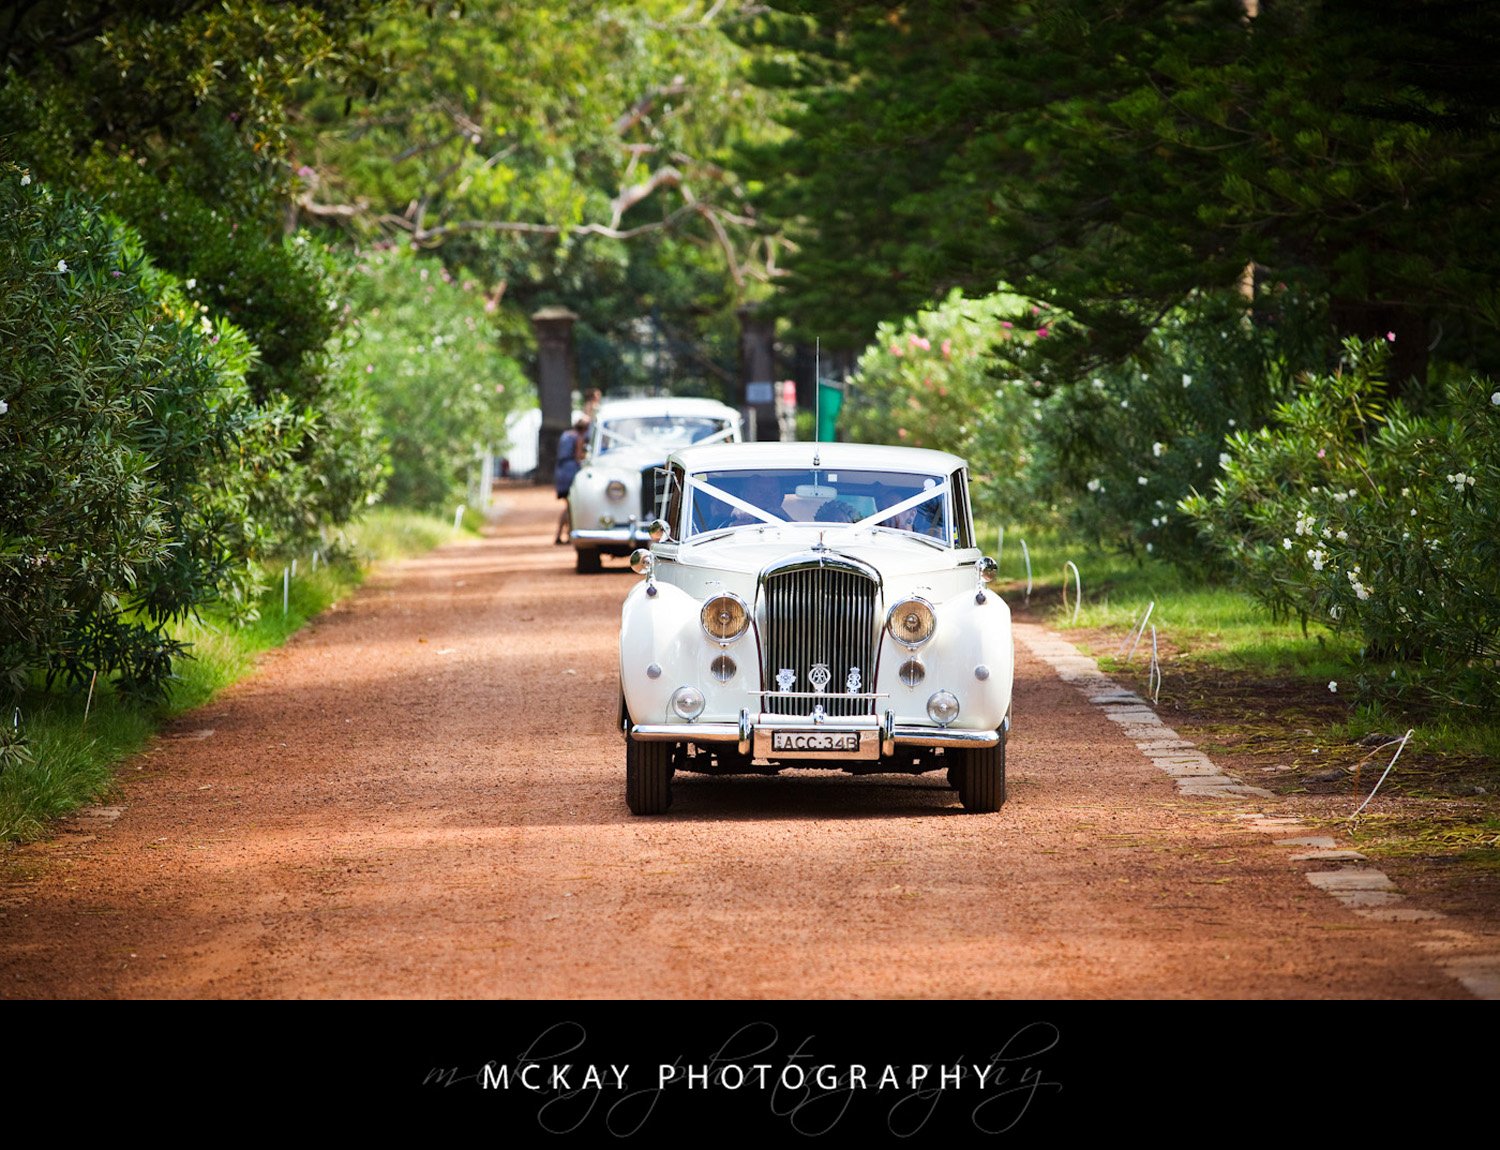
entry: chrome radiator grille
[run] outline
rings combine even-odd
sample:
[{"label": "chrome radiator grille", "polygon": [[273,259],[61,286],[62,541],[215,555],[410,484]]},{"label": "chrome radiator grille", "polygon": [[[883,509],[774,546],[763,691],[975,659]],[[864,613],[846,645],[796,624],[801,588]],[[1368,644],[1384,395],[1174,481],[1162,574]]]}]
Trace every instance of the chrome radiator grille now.
[{"label": "chrome radiator grille", "polygon": [[764,579],[766,684],[765,711],[776,714],[810,715],[819,704],[829,717],[874,714],[874,700],[847,696],[874,691],[878,582],[860,571],[811,564],[769,574]]}]

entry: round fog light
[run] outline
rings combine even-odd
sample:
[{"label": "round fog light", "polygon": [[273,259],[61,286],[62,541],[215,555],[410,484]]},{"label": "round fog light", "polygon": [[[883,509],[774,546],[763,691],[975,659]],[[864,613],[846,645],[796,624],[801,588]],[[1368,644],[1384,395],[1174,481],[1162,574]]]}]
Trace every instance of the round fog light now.
[{"label": "round fog light", "polygon": [[626,495],[626,487],[624,483],[618,480],[613,480],[607,485],[605,490],[608,498],[613,501],[619,501],[624,499]]},{"label": "round fog light", "polygon": [[898,676],[901,682],[909,687],[919,684],[925,677],[925,667],[918,658],[910,658],[903,663],[898,670]]},{"label": "round fog light", "polygon": [[712,661],[710,668],[711,672],[716,680],[722,683],[727,682],[737,673],[737,666],[734,660],[727,655],[720,655]]},{"label": "round fog light", "polygon": [[927,702],[927,712],[930,719],[942,726],[946,726],[952,722],[958,717],[960,708],[958,700],[952,693],[945,691],[939,691],[932,695]]},{"label": "round fog light", "polygon": [[[671,708],[681,718],[688,721],[696,719],[704,711],[705,701],[702,691],[690,686],[684,686],[677,689],[671,697]],[[956,715],[957,707],[955,702],[954,712]]]}]

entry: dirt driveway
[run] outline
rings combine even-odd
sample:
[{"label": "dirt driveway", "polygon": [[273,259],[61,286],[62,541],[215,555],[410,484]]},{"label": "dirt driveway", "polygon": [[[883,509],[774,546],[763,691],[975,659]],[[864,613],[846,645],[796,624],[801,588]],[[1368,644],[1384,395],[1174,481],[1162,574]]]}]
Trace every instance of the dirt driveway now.
[{"label": "dirt driveway", "polygon": [[556,504],[549,492],[520,491],[491,535],[379,572],[356,598],[315,623],[222,699],[185,718],[125,770],[115,804],[71,821],[54,840],[13,851],[0,899],[0,998],[231,998],[1468,998],[1468,992],[1418,943],[1421,927],[1361,917],[1309,883],[1288,850],[1242,820],[1246,799],[1184,796],[1095,705],[1021,648],[1007,805],[997,815],[965,815],[940,777],[855,779],[832,773],[721,780],[680,775],[669,816],[633,819],[624,806],[615,645],[619,603],[635,577],[616,566],[597,576],[573,575],[571,551],[550,545]]}]

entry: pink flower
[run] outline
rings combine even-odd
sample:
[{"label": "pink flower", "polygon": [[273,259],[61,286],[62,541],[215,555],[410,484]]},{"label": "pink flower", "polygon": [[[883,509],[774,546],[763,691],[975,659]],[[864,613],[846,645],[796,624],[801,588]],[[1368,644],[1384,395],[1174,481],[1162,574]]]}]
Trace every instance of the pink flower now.
[{"label": "pink flower", "polygon": [[942,354],[945,359],[951,357],[951,340],[944,340],[941,345],[941,350]]},{"label": "pink flower", "polygon": [[1390,342],[1396,342],[1396,333],[1393,331],[1388,331],[1385,338]]},{"label": "pink flower", "polygon": [[1326,451],[1320,448],[1317,453],[1317,458],[1322,459],[1326,457]]},{"label": "pink flower", "polygon": [[307,165],[303,165],[297,169],[297,175],[305,180],[311,180],[316,174],[314,169]]},{"label": "pink flower", "polygon": [[1013,323],[1010,321],[1001,321],[1001,327],[1005,329],[1009,329],[1013,328]]},{"label": "pink flower", "polygon": [[904,351],[899,343],[893,341],[890,347],[890,351],[893,356],[900,357],[904,355]]},{"label": "pink flower", "polygon": [[908,438],[908,433],[907,429],[903,427],[904,428],[898,428],[897,434],[899,438],[904,439]]},{"label": "pink flower", "polygon": [[1046,338],[1050,335],[1049,329],[1045,326],[1043,326],[1038,329],[1037,334],[1039,338]]}]

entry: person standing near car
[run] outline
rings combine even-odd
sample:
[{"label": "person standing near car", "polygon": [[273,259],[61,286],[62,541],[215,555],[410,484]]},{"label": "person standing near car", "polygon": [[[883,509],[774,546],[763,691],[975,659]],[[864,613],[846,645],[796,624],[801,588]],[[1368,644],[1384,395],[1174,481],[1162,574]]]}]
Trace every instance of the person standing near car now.
[{"label": "person standing near car", "polygon": [[570,536],[563,533],[569,529],[569,509],[566,502],[570,488],[581,467],[586,450],[589,421],[588,416],[580,416],[573,426],[563,432],[559,439],[554,484],[558,498],[564,501],[554,542],[559,546],[570,542]]}]

